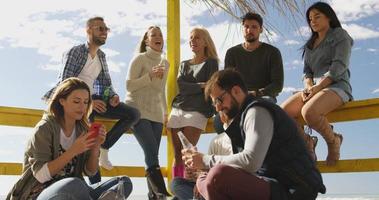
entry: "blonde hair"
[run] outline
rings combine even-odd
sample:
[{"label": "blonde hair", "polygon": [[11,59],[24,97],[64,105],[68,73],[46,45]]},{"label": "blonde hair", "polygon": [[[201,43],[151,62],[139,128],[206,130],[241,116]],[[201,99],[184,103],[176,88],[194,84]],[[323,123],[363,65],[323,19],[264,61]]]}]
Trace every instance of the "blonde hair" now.
[{"label": "blonde hair", "polygon": [[137,50],[138,53],[142,53],[147,51],[146,48],[147,44],[146,46],[146,40],[148,37],[148,35],[149,31],[155,28],[159,30],[160,31],[161,31],[160,27],[156,26],[150,26],[144,34],[139,43]]},{"label": "blonde hair", "polygon": [[92,109],[92,100],[90,94],[90,90],[87,84],[83,81],[77,78],[73,77],[67,79],[60,83],[58,87],[56,88],[52,97],[49,102],[48,109],[48,114],[56,118],[56,119],[61,126],[63,126],[65,122],[64,121],[64,111],[63,106],[59,103],[60,99],[67,99],[68,96],[74,91],[79,89],[83,89],[87,91],[88,91],[89,97],[88,106],[85,115],[83,115],[83,118],[78,122],[82,125],[87,128],[88,128],[88,119],[90,112]]},{"label": "blonde hair", "polygon": [[212,58],[217,60],[218,62],[219,60],[215,46],[213,41],[209,33],[205,28],[200,27],[196,27],[192,29],[190,33],[196,32],[200,34],[201,35],[203,40],[204,40],[206,44],[205,50],[205,56],[208,58]]}]

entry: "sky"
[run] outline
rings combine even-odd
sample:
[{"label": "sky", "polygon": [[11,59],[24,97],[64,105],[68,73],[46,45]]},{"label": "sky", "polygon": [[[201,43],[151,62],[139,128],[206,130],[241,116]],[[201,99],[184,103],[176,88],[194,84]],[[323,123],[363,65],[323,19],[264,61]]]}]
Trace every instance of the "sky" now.
[{"label": "sky", "polygon": [[[0,106],[7,106],[40,109],[47,107],[41,100],[42,95],[54,85],[60,68],[63,53],[73,46],[86,42],[85,23],[88,18],[95,16],[102,16],[110,29],[107,42],[102,48],[106,54],[113,84],[120,97],[124,99],[126,90],[125,82],[129,64],[142,35],[150,25],[159,25],[166,36],[167,25],[166,20],[166,0],[142,0],[138,1],[126,0],[121,1],[111,0],[106,1],[88,0],[77,1],[72,0],[58,1],[39,0],[29,1],[12,0],[0,6],[0,23],[3,27],[0,33],[0,58],[1,62],[0,87]],[[379,0],[332,0],[328,1],[336,12],[343,26],[354,40],[350,65],[353,95],[356,100],[379,97],[379,79],[374,75],[379,73]],[[264,33],[268,38],[261,36],[262,40],[279,48],[283,57],[285,79],[283,92],[278,97],[279,104],[289,97],[291,93],[302,88],[301,80],[303,64],[300,49],[309,36],[309,32],[304,15],[297,19],[297,26],[293,25],[293,20],[282,16],[269,7],[263,22],[271,24],[276,28]],[[195,4],[188,0],[181,2],[181,61],[192,57],[188,41],[190,29],[197,26],[206,27],[214,40],[220,60],[220,68],[223,68],[224,55],[228,48],[243,42],[242,28],[239,21],[232,18],[220,10],[214,9],[210,10],[202,4]],[[379,140],[378,125],[379,119],[334,124],[336,130],[345,136],[341,151],[341,159],[368,158],[379,158],[379,145],[375,144]],[[329,194],[379,194],[379,173],[347,173],[343,174],[322,174]],[[24,148],[32,129],[0,126],[0,161],[5,162],[21,162]],[[130,135],[122,138],[110,152],[111,160],[116,164],[143,166],[143,154],[134,137]],[[7,188],[15,181],[15,177],[0,177],[0,195],[7,192]],[[316,151],[320,159],[324,160],[326,156],[326,144],[320,140]],[[203,135],[199,144],[200,150],[206,151],[207,145],[212,135]],[[161,163],[164,167],[166,162],[166,144],[164,139],[161,145]],[[306,11],[312,1],[302,6],[302,14]],[[137,183],[144,187],[142,179]],[[365,187],[355,187],[360,185]]]}]

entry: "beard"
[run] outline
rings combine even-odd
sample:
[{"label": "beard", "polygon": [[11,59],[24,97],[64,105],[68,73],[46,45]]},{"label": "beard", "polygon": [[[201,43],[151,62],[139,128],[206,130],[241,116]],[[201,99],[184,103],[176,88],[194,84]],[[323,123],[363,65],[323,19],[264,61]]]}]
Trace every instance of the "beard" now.
[{"label": "beard", "polygon": [[249,43],[253,43],[253,42],[257,41],[258,38],[253,36],[253,35],[250,34],[245,36],[245,41]]},{"label": "beard", "polygon": [[229,110],[225,111],[226,116],[227,115],[229,119],[233,119],[239,112],[239,106],[237,100],[232,96],[231,96],[232,98],[231,105]]},{"label": "beard", "polygon": [[105,40],[102,40],[102,39],[98,37],[94,37],[93,40],[94,44],[95,44],[99,46],[104,45],[105,44]]}]

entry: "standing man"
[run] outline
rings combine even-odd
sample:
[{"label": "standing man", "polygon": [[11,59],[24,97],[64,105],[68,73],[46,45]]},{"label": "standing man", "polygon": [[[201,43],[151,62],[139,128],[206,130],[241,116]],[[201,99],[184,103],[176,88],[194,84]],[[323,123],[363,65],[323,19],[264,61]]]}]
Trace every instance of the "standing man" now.
[{"label": "standing man", "polygon": [[243,35],[244,33],[245,42],[228,49],[225,56],[225,69],[229,68],[233,68],[239,72],[240,72],[250,94],[257,97],[261,97],[276,103],[276,98],[283,88],[283,81],[284,77],[283,72],[283,65],[280,51],[275,47],[266,43],[259,41],[260,34],[263,32],[263,18],[258,14],[249,12],[242,17]]},{"label": "standing man", "polygon": [[181,151],[186,165],[195,169],[210,169],[209,173],[197,178],[197,189],[206,200],[243,199],[276,200],[315,200],[319,192],[325,193],[325,188],[320,174],[314,162],[307,152],[304,141],[300,136],[294,121],[279,107],[275,104],[250,95],[239,73],[234,70],[227,69],[215,73],[207,83],[205,90],[206,97],[210,96],[217,111],[227,116],[232,121],[226,131],[232,142],[233,155],[205,155],[199,152],[195,148]]},{"label": "standing man", "polygon": [[[93,101],[92,105],[93,111],[90,116],[90,121],[93,122],[95,116],[99,116],[112,119],[118,119],[117,123],[112,128],[107,134],[105,142],[101,145],[100,152],[99,165],[109,170],[113,168],[112,164],[108,158],[108,149],[112,147],[127,129],[134,125],[139,120],[140,114],[138,110],[127,105],[121,102],[119,97],[113,88],[106,60],[105,54],[100,48],[106,41],[109,30],[102,17],[93,17],[88,20],[86,24],[87,43],[72,47],[65,55],[63,61],[64,66],[59,75],[57,85],[64,80],[70,77],[77,77],[84,81],[89,86]],[[44,95],[43,99],[48,100],[52,94],[56,87],[54,87]],[[95,177],[90,178],[91,183],[95,183],[101,180],[99,172]]]}]

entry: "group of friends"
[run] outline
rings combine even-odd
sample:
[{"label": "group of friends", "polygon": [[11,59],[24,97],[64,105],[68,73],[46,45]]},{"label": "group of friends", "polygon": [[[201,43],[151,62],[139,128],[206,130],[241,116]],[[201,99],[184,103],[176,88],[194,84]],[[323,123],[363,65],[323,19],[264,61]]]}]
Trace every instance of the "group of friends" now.
[{"label": "group of friends", "polygon": [[[49,105],[41,120],[35,127],[25,151],[22,175],[8,194],[7,199],[115,199],[118,184],[122,183],[125,197],[129,196],[133,188],[131,180],[127,176],[113,177],[102,183],[99,166],[109,170],[114,168],[108,157],[108,151],[119,139],[126,130],[131,129],[144,152],[149,199],[166,199],[169,195],[159,165],[159,148],[164,125],[170,130],[174,149],[173,180],[170,188],[176,199],[193,199],[222,200],[226,199],[293,200],[315,200],[318,194],[327,192],[317,167],[315,150],[317,137],[306,134],[303,128],[295,119],[303,117],[307,125],[318,132],[326,141],[328,149],[327,165],[335,165],[340,156],[340,149],[343,139],[342,135],[335,132],[324,115],[353,99],[350,80],[349,62],[353,40],[342,27],[334,11],[327,3],[317,2],[307,9],[306,18],[312,34],[303,47],[304,68],[303,73],[304,90],[295,93],[279,106],[276,99],[283,87],[284,74],[281,53],[277,48],[260,40],[260,35],[263,31],[263,21],[260,15],[247,12],[242,18],[242,25],[245,41],[229,49],[225,56],[224,69],[219,71],[219,60],[213,40],[206,28],[193,28],[190,33],[189,45],[193,53],[193,57],[180,63],[177,79],[178,91],[172,102],[166,102],[166,82],[169,64],[163,55],[164,40],[161,30],[157,25],[149,27],[139,43],[136,56],[130,61],[126,82],[126,101],[122,102],[113,87],[104,52],[100,48],[106,41],[109,30],[102,17],[89,18],[86,25],[87,43],[72,47],[64,56],[62,69],[57,85],[43,96]],[[218,136],[211,143],[208,154],[200,153],[196,147],[184,150],[177,134],[180,130],[195,147],[210,117],[214,117],[214,123]],[[108,132],[101,125],[97,136],[92,137],[94,130],[89,128],[97,116],[118,120]],[[171,112],[167,113],[166,103],[173,105]],[[83,178],[83,173],[89,177],[89,185]]]}]

